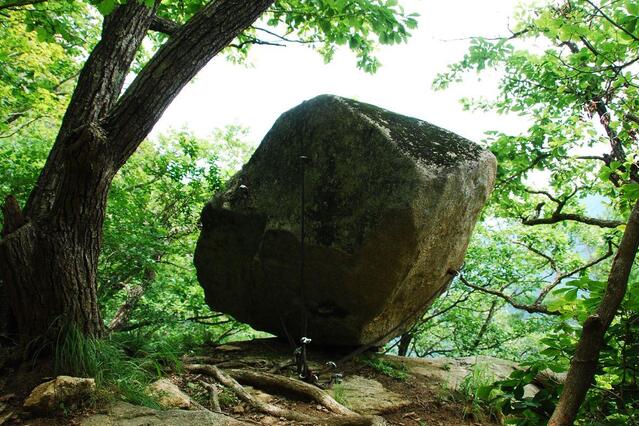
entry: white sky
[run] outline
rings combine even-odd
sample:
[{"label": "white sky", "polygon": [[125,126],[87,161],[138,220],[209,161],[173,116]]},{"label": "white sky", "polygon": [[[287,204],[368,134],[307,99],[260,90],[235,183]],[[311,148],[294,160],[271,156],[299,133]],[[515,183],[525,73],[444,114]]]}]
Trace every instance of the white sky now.
[{"label": "white sky", "polygon": [[436,74],[445,70],[447,65],[461,59],[468,46],[468,41],[445,41],[474,35],[491,36],[508,34],[508,24],[518,0],[400,0],[407,13],[420,12],[419,25],[407,44],[381,47],[378,55],[383,65],[375,75],[369,75],[356,68],[354,56],[346,48],[338,52],[333,62],[325,65],[319,54],[306,46],[294,45],[285,47],[255,46],[250,55],[251,67],[233,65],[221,57],[215,59],[199,73],[195,81],[188,85],[171,105],[153,131],[153,136],[172,128],[187,127],[199,135],[208,136],[214,128],[232,124],[240,124],[251,128],[250,140],[257,144],[281,113],[316,95],[327,93],[348,97],[375,104],[393,111],[425,120],[458,133],[472,140],[479,141],[486,130],[521,131],[524,125],[522,120],[477,112],[463,112],[459,99],[463,96],[491,96],[495,91],[495,79],[484,75],[479,83],[475,76],[469,76],[463,84],[454,85],[448,90],[436,92],[430,88]]}]

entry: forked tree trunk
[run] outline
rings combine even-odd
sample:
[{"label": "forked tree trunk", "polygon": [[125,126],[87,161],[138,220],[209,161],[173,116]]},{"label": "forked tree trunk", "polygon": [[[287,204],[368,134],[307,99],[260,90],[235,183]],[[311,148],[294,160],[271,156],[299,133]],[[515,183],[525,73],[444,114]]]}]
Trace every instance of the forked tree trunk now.
[{"label": "forked tree trunk", "polygon": [[[62,180],[61,190],[66,194],[61,204],[53,209],[58,214],[31,219],[15,229],[5,226],[7,235],[0,245],[0,266],[13,318],[21,340],[26,341],[45,335],[55,336],[58,326],[67,323],[77,324],[85,333],[98,335],[103,327],[96,299],[96,275],[100,244],[100,238],[108,189],[113,173],[110,167],[94,163],[88,171],[79,158],[75,165],[69,165],[68,178]],[[5,224],[10,222],[5,214]]]},{"label": "forked tree trunk", "polygon": [[96,276],[107,195],[114,175],[133,153],[178,93],[206,63],[252,23],[272,4],[274,0],[215,0],[205,6],[184,25],[173,30],[170,38],[145,66],[124,94],[119,96],[135,55],[154,20],[159,1],[151,9],[136,0],[130,0],[105,18],[101,39],[90,55],[81,73],[55,143],[36,185],[22,212],[13,199],[6,205],[3,238],[0,242],[0,279],[7,296],[10,313],[15,322],[15,329],[23,343],[44,336],[55,337],[60,325],[72,323],[89,335],[100,335],[104,327],[96,299]]}]

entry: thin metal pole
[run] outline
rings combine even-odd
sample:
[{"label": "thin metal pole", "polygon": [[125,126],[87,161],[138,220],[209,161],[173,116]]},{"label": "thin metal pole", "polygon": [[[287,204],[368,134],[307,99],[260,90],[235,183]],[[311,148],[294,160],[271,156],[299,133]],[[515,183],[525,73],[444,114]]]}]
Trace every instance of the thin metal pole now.
[{"label": "thin metal pole", "polygon": [[308,159],[304,154],[304,139],[300,138],[300,208],[300,269],[299,273],[300,283],[300,293],[302,330],[301,331],[300,346],[296,352],[298,356],[298,373],[301,379],[307,381],[311,379],[307,361],[307,345],[311,340],[307,337],[308,319],[305,292],[305,276],[304,272],[305,262],[305,170],[305,164]]},{"label": "thin metal pole", "polygon": [[308,323],[306,302],[305,293],[305,246],[305,164],[308,159],[304,154],[304,143],[302,138],[300,143],[301,147],[300,158],[301,173],[300,180],[301,184],[300,193],[300,272],[300,295],[302,306],[302,337],[306,337],[307,331],[307,323]]}]

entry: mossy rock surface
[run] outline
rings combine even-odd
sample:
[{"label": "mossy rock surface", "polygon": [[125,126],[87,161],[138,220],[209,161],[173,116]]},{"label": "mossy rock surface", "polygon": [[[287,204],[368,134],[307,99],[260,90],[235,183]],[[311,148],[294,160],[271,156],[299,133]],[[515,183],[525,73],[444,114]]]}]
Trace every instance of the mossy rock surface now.
[{"label": "mossy rock surface", "polygon": [[[207,303],[214,309],[232,315],[256,328],[284,337],[299,338],[303,331],[301,320],[304,310],[308,319],[308,335],[317,345],[379,345],[404,332],[449,284],[455,270],[460,267],[477,217],[491,190],[497,165],[493,155],[466,139],[431,124],[352,100],[324,94],[302,104],[281,115],[244,168],[205,207],[202,214],[203,228],[194,257],[199,280],[205,291]],[[305,213],[304,285],[300,287],[300,215],[302,171],[301,155],[305,156]]]}]

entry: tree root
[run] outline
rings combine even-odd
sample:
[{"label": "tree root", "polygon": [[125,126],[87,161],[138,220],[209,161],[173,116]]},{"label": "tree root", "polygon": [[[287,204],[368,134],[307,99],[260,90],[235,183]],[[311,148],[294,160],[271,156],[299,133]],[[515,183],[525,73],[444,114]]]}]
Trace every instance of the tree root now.
[{"label": "tree root", "polygon": [[242,360],[228,359],[223,357],[201,356],[184,356],[182,359],[184,363],[195,364],[208,364],[215,365],[219,368],[243,368],[253,366],[259,368],[268,368],[272,363],[264,359],[256,359]]},{"label": "tree root", "polygon": [[183,356],[182,361],[186,364],[217,364],[226,360],[222,357],[200,356]]},{"label": "tree root", "polygon": [[209,397],[211,406],[213,407],[213,411],[217,413],[221,413],[222,412],[219,401],[219,392],[216,386],[210,384],[200,379],[199,382],[209,393]]},{"label": "tree root", "polygon": [[[317,425],[372,425],[382,425],[386,424],[384,420],[377,416],[362,416],[344,407],[321,390],[305,383],[297,383],[293,380],[266,373],[258,373],[241,370],[235,370],[232,374],[249,383],[259,384],[273,388],[274,387],[309,397],[321,404],[329,404],[331,411],[337,410],[345,414],[326,418],[313,416],[296,411],[282,408],[269,403],[262,402],[251,395],[234,379],[213,365],[197,364],[186,364],[183,369],[192,373],[198,373],[210,376],[236,394],[238,398],[252,406],[256,410],[275,417],[282,417],[288,420]],[[315,389],[311,392],[307,387],[311,387]]]},{"label": "tree root", "polygon": [[336,414],[348,416],[358,415],[358,414],[339,403],[324,391],[317,387],[301,381],[269,373],[245,370],[231,370],[227,373],[238,382],[260,388],[275,388],[280,389],[309,398],[314,401],[320,404],[332,412]]},{"label": "tree root", "polygon": [[272,367],[269,371],[269,373],[277,373],[282,370],[290,366],[296,365],[293,359],[288,359]]}]

